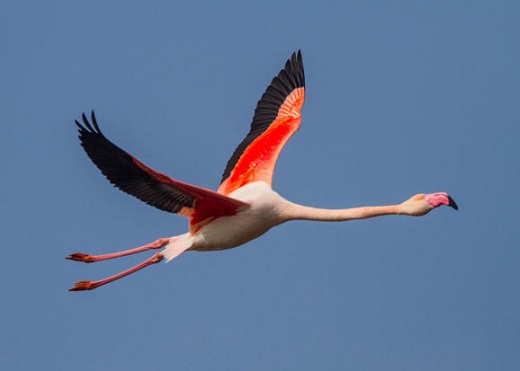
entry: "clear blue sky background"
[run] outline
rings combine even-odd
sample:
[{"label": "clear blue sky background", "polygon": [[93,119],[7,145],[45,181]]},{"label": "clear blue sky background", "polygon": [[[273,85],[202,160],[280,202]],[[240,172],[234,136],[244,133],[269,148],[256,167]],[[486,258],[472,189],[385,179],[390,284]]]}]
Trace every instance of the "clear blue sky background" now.
[{"label": "clear blue sky background", "polygon": [[[0,328],[0,370],[517,370],[520,363],[520,148],[520,3],[516,1],[266,1],[250,2],[224,0],[211,2],[187,1],[4,1],[0,6],[1,215],[2,241]],[[397,203],[418,192],[449,191],[460,205],[459,212],[444,207],[423,218],[390,217],[339,224],[298,222],[283,225],[241,248],[217,253],[187,253],[168,265],[161,264],[93,292],[71,293],[66,290],[78,279],[99,279],[135,264],[148,255],[89,265],[64,260],[65,255],[76,251],[107,253],[186,231],[186,219],[156,210],[111,187],[80,149],[73,120],[94,108],[107,136],[147,164],[178,179],[216,189],[227,158],[248,130],[257,99],[293,51],[301,47],[307,75],[307,96],[301,129],[282,152],[273,187],[287,199],[312,206],[337,207]]]}]

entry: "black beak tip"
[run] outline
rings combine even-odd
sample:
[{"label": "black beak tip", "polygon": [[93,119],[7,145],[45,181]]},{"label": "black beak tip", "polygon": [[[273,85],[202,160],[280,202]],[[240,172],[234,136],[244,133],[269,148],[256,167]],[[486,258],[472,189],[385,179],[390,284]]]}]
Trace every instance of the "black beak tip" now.
[{"label": "black beak tip", "polygon": [[449,204],[447,205],[453,208],[453,209],[458,210],[458,206],[451,196],[448,196]]}]

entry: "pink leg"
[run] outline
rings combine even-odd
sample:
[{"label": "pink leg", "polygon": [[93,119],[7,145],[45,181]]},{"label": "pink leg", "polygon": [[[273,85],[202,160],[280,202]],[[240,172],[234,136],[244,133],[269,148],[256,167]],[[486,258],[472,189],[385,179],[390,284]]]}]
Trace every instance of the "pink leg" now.
[{"label": "pink leg", "polygon": [[121,257],[138,253],[152,249],[158,249],[163,247],[168,244],[169,240],[168,238],[161,238],[151,243],[140,247],[109,254],[97,255],[92,255],[81,253],[77,253],[71,254],[65,258],[71,260],[84,262],[89,263],[111,259]]},{"label": "pink leg", "polygon": [[163,260],[164,256],[160,253],[155,253],[152,257],[137,265],[131,268],[120,273],[98,281],[79,281],[75,283],[73,287],[68,290],[70,291],[76,291],[91,290],[124,277],[144,268],[148,266],[159,262]]}]

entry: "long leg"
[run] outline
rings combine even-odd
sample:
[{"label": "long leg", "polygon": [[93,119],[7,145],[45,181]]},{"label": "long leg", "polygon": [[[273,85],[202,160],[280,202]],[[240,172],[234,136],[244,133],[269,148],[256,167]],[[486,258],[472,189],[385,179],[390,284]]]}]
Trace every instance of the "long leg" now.
[{"label": "long leg", "polygon": [[143,262],[131,268],[120,273],[101,280],[95,281],[79,281],[75,283],[73,287],[68,290],[71,291],[76,291],[91,290],[124,277],[148,266],[163,261],[164,257],[162,253],[156,253],[151,257]]},{"label": "long leg", "polygon": [[89,263],[111,259],[125,256],[134,254],[153,249],[158,249],[163,247],[168,244],[170,240],[167,238],[161,238],[151,243],[135,248],[114,253],[108,254],[98,255],[94,255],[79,253],[70,254],[66,259],[71,260],[84,262]]}]

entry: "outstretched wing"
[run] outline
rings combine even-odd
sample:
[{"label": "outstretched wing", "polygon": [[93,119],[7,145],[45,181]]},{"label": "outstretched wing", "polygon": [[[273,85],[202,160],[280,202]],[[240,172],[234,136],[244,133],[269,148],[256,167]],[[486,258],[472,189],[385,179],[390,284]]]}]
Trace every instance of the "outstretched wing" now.
[{"label": "outstretched wing", "polygon": [[300,125],[301,117],[300,111],[304,103],[305,91],[305,79],[301,51],[292,54],[292,55],[278,75],[273,79],[257,104],[250,130],[245,139],[240,143],[227,163],[218,192],[224,194],[228,194],[246,184],[256,181],[264,181],[271,187],[274,168],[278,157],[283,147],[293,133],[297,131]]},{"label": "outstretched wing", "polygon": [[79,129],[79,136],[82,146],[92,161],[112,184],[123,191],[159,209],[173,213],[177,213],[186,217],[190,218],[190,226],[195,226],[201,222],[223,216],[235,215],[239,209],[248,204],[222,195],[214,191],[194,186],[171,178],[150,168],[108,140],[101,131],[98,125],[93,110],[91,116],[92,125],[84,114],[82,115],[83,125],[74,120]]}]

